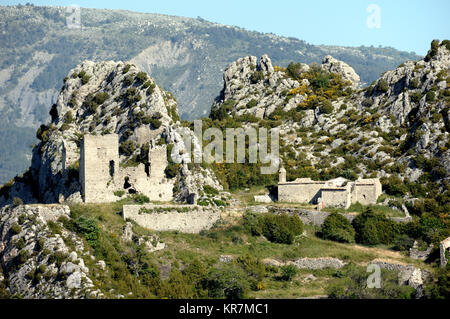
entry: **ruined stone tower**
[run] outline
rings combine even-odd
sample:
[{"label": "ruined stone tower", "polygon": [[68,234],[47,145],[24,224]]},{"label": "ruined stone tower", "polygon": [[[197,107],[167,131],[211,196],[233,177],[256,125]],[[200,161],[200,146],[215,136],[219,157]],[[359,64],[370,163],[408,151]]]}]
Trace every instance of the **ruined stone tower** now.
[{"label": "ruined stone tower", "polygon": [[132,194],[139,193],[147,196],[152,201],[171,201],[173,198],[173,182],[165,177],[165,170],[167,166],[167,145],[156,146],[150,145],[148,156],[149,160],[147,164],[140,163],[138,166],[124,167],[119,167],[118,134],[110,134],[101,136],[85,135],[81,145],[80,154],[80,172],[79,177],[82,188],[82,194],[84,202],[89,203],[100,203],[118,201],[120,194]]},{"label": "ruined stone tower", "polygon": [[80,183],[82,187],[83,200],[88,203],[93,202],[109,202],[114,200],[114,194],[108,189],[108,185],[114,180],[114,177],[119,170],[118,135],[114,134],[99,136],[85,135],[80,148]]}]

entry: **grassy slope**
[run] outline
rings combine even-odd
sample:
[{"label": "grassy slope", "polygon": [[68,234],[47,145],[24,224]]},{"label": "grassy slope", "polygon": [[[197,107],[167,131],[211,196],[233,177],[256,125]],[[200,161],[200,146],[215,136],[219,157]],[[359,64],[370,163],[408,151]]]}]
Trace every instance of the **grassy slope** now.
[{"label": "grassy slope", "polygon": [[[336,257],[347,262],[351,262],[363,267],[373,259],[380,258],[407,264],[412,264],[426,269],[431,267],[420,261],[413,260],[405,255],[380,246],[376,247],[365,247],[358,245],[344,244],[323,240],[315,236],[316,229],[311,226],[306,226],[306,235],[297,239],[293,245],[271,243],[262,237],[254,237],[245,232],[238,217],[228,218],[226,222],[203,234],[186,234],[175,232],[159,232],[160,239],[168,245],[166,249],[148,255],[148,261],[158,267],[162,278],[167,278],[173,265],[180,265],[180,269],[189,264],[196,258],[200,260],[210,268],[217,263],[220,255],[231,255],[235,257],[250,255],[261,260],[269,258],[281,261],[293,260],[303,257]],[[129,253],[133,248],[134,244],[121,241],[122,230],[125,222],[120,215],[121,207],[125,201],[116,203],[97,205],[77,205],[71,206],[73,217],[84,216],[94,219],[101,225],[100,247],[94,251],[95,258],[105,260],[109,271],[104,274],[96,275],[95,282],[105,293],[114,288],[114,294],[105,294],[110,297],[119,293],[125,295],[131,291],[134,298],[150,298],[155,296],[138,282],[137,278],[128,274],[126,264],[120,259],[121,255]],[[327,286],[336,280],[333,276],[336,270],[301,270],[291,282],[282,282],[276,279],[276,275],[266,277],[263,281],[264,289],[251,292],[250,296],[258,298],[294,298],[310,296],[323,295]],[[135,225],[134,230],[139,236],[152,235],[153,232]],[[318,280],[307,282],[302,281],[308,274],[314,274]],[[93,273],[97,273],[94,260],[86,259],[87,264],[94,269]]]}]

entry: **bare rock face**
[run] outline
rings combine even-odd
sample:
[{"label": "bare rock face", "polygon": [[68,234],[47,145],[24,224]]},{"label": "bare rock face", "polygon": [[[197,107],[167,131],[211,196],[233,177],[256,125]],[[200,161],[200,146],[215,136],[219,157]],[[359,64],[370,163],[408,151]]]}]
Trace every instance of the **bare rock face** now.
[{"label": "bare rock face", "polygon": [[[69,207],[61,205],[34,205],[32,206],[3,207],[0,211],[0,262],[4,272],[4,276],[8,281],[8,289],[11,296],[18,296],[24,298],[85,298],[93,294],[99,295],[90,277],[89,270],[85,265],[82,256],[88,254],[88,250],[84,246],[83,241],[75,234],[61,227],[61,233],[54,233],[47,223],[59,224],[58,218],[69,218],[70,214]],[[64,238],[74,243],[74,248],[67,247]]]},{"label": "bare rock face", "polygon": [[[225,104],[229,112],[235,111],[237,115],[250,114],[260,119],[268,117],[277,107],[283,107],[287,110],[295,107],[296,103],[303,101],[303,97],[299,97],[291,102],[289,105],[284,105],[284,97],[282,97],[282,93],[293,89],[301,85],[299,82],[285,77],[284,73],[275,68],[267,55],[263,55],[259,60],[254,56],[249,56],[239,59],[231,64],[224,72],[224,86],[220,94],[216,99],[213,106],[213,111],[221,108]],[[306,71],[309,67],[304,65]]]},{"label": "bare rock face", "polygon": [[329,55],[324,57],[322,64],[322,68],[328,72],[333,73],[341,74],[343,79],[351,82],[353,87],[356,88],[359,84],[360,78],[353,68],[346,63],[338,60]]}]

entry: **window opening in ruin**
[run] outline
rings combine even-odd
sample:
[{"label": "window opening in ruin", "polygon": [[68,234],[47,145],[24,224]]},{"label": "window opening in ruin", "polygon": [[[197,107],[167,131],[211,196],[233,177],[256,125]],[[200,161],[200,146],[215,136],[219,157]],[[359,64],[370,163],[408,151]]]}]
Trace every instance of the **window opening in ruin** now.
[{"label": "window opening in ruin", "polygon": [[150,177],[150,165],[151,164],[147,163],[145,165],[145,171],[147,175],[147,177]]},{"label": "window opening in ruin", "polygon": [[131,185],[129,182],[129,177],[127,177],[129,176],[125,177],[124,182],[125,180],[124,185],[124,189],[128,189],[132,186]]},{"label": "window opening in ruin", "polygon": [[114,177],[115,171],[115,163],[112,159],[109,163],[109,173],[111,177]]},{"label": "window opening in ruin", "polygon": [[366,199],[366,195],[364,194],[363,193],[363,198]]}]

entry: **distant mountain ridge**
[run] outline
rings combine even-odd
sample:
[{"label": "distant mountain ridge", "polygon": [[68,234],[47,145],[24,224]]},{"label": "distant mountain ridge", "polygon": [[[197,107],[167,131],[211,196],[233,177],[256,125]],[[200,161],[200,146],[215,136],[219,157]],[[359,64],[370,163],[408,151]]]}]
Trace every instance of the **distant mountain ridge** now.
[{"label": "distant mountain ridge", "polygon": [[81,9],[81,29],[69,29],[66,24],[66,7],[0,6],[0,91],[0,184],[28,167],[31,156],[31,144],[35,142],[34,132],[37,126],[48,119],[49,106],[53,103],[62,84],[61,79],[73,68],[83,60],[116,60],[129,61],[147,72],[178,99],[181,118],[190,120],[207,115],[215,96],[222,86],[222,73],[227,65],[242,56],[268,54],[276,65],[285,66],[292,61],[307,63],[320,62],[324,56],[329,54],[351,65],[360,76],[362,82],[369,83],[377,78],[382,72],[392,69],[407,60],[416,60],[420,57],[412,53],[401,52],[391,48],[316,46],[297,39],[248,31],[242,28],[226,26],[198,19],[124,11],[97,9]]}]

